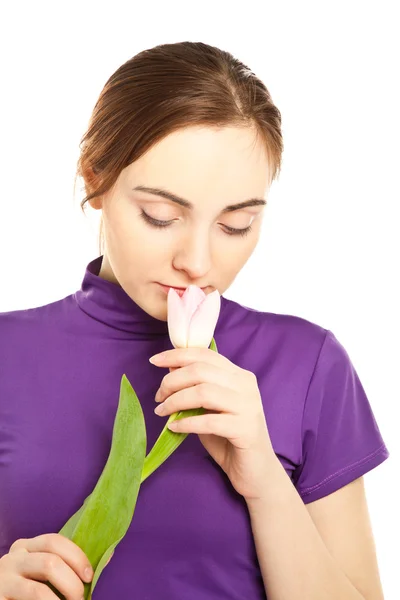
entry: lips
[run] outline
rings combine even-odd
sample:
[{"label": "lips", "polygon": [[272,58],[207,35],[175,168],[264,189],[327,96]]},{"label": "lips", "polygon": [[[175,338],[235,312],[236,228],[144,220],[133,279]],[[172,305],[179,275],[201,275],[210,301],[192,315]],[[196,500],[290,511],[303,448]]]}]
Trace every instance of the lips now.
[{"label": "lips", "polygon": [[[184,287],[180,287],[169,285],[159,284],[162,285],[164,287],[168,288],[172,288],[181,291],[185,291],[189,286]],[[204,292],[207,288],[207,285],[206,287],[201,288]]]},{"label": "lips", "polygon": [[176,290],[177,293],[182,297],[186,289],[187,288],[176,288],[172,286],[166,286],[163,284],[159,283],[160,286],[164,292],[164,293],[168,294],[169,290],[171,287]]},{"label": "lips", "polygon": [[[175,289],[178,294],[182,297],[188,286],[186,287],[178,287],[167,285],[166,285],[159,283],[159,284],[166,293],[168,293],[170,288]],[[207,287],[206,287],[203,288],[200,289],[202,289],[205,294],[206,292]]]},{"label": "lips", "polygon": [[179,296],[182,297],[184,295],[185,291],[185,289],[177,288],[172,288],[175,289]]}]

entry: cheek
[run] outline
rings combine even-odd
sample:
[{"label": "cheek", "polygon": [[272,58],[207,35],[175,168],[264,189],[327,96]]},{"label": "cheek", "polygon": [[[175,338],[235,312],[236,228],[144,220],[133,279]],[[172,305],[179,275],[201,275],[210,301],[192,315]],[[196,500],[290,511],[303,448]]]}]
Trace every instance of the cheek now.
[{"label": "cheek", "polygon": [[144,225],[142,225],[136,215],[131,211],[120,209],[108,217],[107,226],[110,232],[110,236],[115,242],[125,246],[127,243],[130,247],[134,246],[142,249],[148,246],[146,242],[149,238]]},{"label": "cheek", "polygon": [[245,264],[255,249],[257,242],[253,236],[251,239],[244,239],[237,235],[237,239],[220,242],[217,245],[215,255],[217,261],[226,265],[233,270],[241,267],[241,265]]},{"label": "cheek", "polygon": [[258,239],[257,239],[253,237],[253,238],[249,244],[244,248],[242,255],[242,266],[247,262],[253,253],[257,245],[257,243]]},{"label": "cheek", "polygon": [[218,263],[217,267],[225,281],[226,286],[231,285],[232,282],[245,265],[251,256],[254,250],[256,245],[253,240],[251,243],[245,243],[242,239],[240,243],[235,244],[235,248],[230,248],[230,251],[225,252],[223,257],[221,253],[218,258]]}]

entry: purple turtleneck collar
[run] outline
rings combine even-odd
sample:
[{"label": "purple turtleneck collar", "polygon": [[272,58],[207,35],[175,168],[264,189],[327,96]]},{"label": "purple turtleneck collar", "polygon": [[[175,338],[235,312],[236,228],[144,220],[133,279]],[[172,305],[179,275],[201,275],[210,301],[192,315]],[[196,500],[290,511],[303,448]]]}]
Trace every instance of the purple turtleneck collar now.
[{"label": "purple turtleneck collar", "polygon": [[[76,301],[81,309],[91,317],[115,329],[143,335],[168,335],[168,322],[160,320],[150,315],[137,304],[125,291],[121,286],[99,276],[103,255],[101,255],[87,265],[80,289],[74,295]],[[220,316],[228,301],[221,295],[221,307]]]}]

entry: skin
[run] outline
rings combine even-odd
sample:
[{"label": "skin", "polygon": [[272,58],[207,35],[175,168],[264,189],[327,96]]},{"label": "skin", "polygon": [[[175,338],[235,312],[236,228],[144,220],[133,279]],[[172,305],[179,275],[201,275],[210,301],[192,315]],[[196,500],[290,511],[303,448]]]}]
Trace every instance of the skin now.
[{"label": "skin", "polygon": [[[270,187],[270,169],[265,144],[251,127],[231,127],[217,128],[192,126],[169,134],[121,172],[112,189],[106,194],[89,202],[94,209],[102,211],[104,238],[104,256],[99,276],[121,286],[140,307],[156,319],[167,321],[167,296],[156,282],[177,287],[186,287],[191,284],[206,288],[205,294],[217,289],[221,295],[232,283],[252,254],[258,242],[265,206],[253,206],[222,214],[225,206],[256,197],[265,199]],[[162,188],[188,200],[194,205],[193,209],[181,206],[170,200],[142,191],[132,191],[138,185]],[[173,221],[171,225],[161,229],[145,222],[140,215],[141,209],[157,220]],[[245,236],[227,234],[226,226],[243,230],[251,224],[252,230]]]}]

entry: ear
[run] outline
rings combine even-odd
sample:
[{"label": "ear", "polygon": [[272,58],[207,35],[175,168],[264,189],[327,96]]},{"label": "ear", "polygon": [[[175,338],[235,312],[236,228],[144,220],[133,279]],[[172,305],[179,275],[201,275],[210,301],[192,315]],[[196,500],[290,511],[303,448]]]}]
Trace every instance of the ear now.
[{"label": "ear", "polygon": [[98,210],[103,208],[102,203],[103,205],[103,201],[102,197],[95,197],[97,198],[90,199],[88,202],[93,209]]},{"label": "ear", "polygon": [[[92,193],[98,186],[100,182],[99,177],[94,171],[92,167],[87,167],[84,171],[83,176],[89,193]],[[102,197],[97,197],[89,200],[88,202],[93,209],[97,210],[102,209]]]}]

